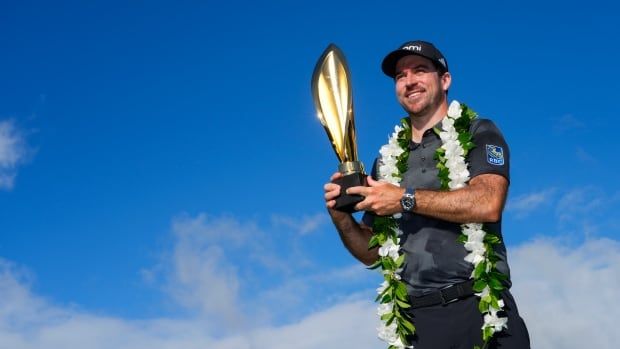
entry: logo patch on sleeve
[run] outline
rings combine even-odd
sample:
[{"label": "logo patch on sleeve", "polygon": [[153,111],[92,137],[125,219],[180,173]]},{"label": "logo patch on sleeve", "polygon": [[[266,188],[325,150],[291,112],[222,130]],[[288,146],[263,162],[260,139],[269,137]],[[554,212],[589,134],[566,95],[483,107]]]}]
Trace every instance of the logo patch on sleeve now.
[{"label": "logo patch on sleeve", "polygon": [[493,165],[495,165],[499,166],[504,165],[504,155],[503,148],[499,146],[488,144],[486,146],[487,162]]}]

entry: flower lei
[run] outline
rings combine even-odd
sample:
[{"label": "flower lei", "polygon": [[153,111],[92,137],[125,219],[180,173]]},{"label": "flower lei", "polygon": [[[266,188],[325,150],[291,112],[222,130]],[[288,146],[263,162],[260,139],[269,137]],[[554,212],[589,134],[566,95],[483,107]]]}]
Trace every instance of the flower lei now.
[{"label": "flower lei", "polygon": [[[415,327],[404,309],[410,308],[406,287],[400,276],[405,257],[400,251],[400,231],[397,221],[401,215],[396,214],[392,216],[376,216],[373,225],[373,235],[369,242],[369,248],[379,247],[379,260],[368,268],[374,269],[381,266],[384,280],[377,290],[378,295],[376,299],[379,303],[377,312],[383,322],[378,330],[378,337],[388,343],[388,349],[412,348],[408,340],[415,332]],[[479,309],[483,316],[482,336],[485,346],[495,333],[507,327],[507,318],[498,315],[505,305],[499,293],[505,288],[501,282],[507,278],[496,269],[495,265],[499,259],[492,247],[500,242],[498,234],[484,230],[482,223],[467,223],[461,225],[462,234],[457,238],[470,253],[464,259],[474,266],[471,276],[474,280],[473,288],[479,298]],[[475,147],[469,130],[471,121],[477,117],[477,113],[454,100],[449,106],[447,115],[442,121],[442,130],[434,129],[444,143],[437,150],[435,156],[442,190],[455,190],[466,186],[469,179],[468,165],[465,160],[468,151]],[[403,175],[406,171],[409,154],[408,147],[411,136],[410,118],[403,118],[390,137],[389,142],[380,149],[381,156],[378,168],[379,180],[399,186]]]}]

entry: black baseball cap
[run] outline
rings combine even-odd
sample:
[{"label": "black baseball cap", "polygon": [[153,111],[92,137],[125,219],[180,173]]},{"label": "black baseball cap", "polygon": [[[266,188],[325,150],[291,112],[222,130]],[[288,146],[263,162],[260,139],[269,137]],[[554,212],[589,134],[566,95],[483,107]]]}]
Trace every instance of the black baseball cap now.
[{"label": "black baseball cap", "polygon": [[443,72],[448,72],[448,66],[447,61],[443,55],[432,43],[419,40],[414,41],[409,41],[399,46],[399,48],[389,53],[384,59],[382,63],[382,71],[389,77],[394,78],[396,74],[395,70],[398,60],[408,55],[416,55],[424,57],[432,61],[436,65],[437,69]]}]

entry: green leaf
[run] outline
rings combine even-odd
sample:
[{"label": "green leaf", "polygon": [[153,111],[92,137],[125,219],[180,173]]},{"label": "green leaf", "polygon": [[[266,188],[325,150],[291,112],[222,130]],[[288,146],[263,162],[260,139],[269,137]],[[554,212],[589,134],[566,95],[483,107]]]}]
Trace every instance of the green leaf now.
[{"label": "green leaf", "polygon": [[481,299],[478,305],[479,311],[482,313],[488,312],[489,307],[489,303]]},{"label": "green leaf", "polygon": [[464,143],[463,147],[466,153],[466,154],[472,149],[476,147],[476,144],[472,142],[469,142],[465,144]]},{"label": "green leaf", "polygon": [[495,295],[491,294],[491,300],[490,305],[495,308],[498,309],[500,308],[499,305],[497,297]]},{"label": "green leaf", "polygon": [[[475,279],[479,279],[486,270],[486,262],[482,261],[475,267],[474,272],[474,277]],[[479,290],[478,292],[480,292]]]},{"label": "green leaf", "polygon": [[501,240],[496,235],[490,234],[487,233],[484,238],[484,242],[492,244],[496,244],[500,242]]},{"label": "green leaf", "polygon": [[400,323],[400,325],[410,331],[410,333],[414,333],[415,331],[415,326],[409,321],[405,319],[403,319]]},{"label": "green leaf", "polygon": [[380,257],[382,266],[384,270],[388,270],[392,269],[390,264],[391,260],[390,258],[382,257]]},{"label": "green leaf", "polygon": [[468,241],[468,237],[466,235],[462,234],[458,236],[457,241],[457,242],[464,243]]},{"label": "green leaf", "polygon": [[401,254],[397,259],[395,263],[397,268],[400,268],[403,264],[405,260],[405,254]]},{"label": "green leaf", "polygon": [[493,289],[499,291],[503,290],[504,288],[500,281],[494,278],[491,278],[489,281],[489,286]]},{"label": "green leaf", "polygon": [[399,299],[406,302],[408,301],[407,291],[405,286],[404,283],[400,282],[398,282],[395,291],[396,298]]},{"label": "green leaf", "polygon": [[396,299],[396,302],[400,308],[406,309],[411,307],[411,305],[406,302],[403,301],[399,299]]},{"label": "green leaf", "polygon": [[366,268],[372,270],[377,268],[380,266],[381,266],[381,262],[379,258],[377,261],[376,261],[371,265]]},{"label": "green leaf", "polygon": [[[375,302],[379,301],[381,299],[386,297],[383,296],[387,295],[390,295],[392,290],[392,286],[390,285],[388,285],[384,291],[376,297]],[[382,300],[381,303],[385,303],[390,301],[389,300]]]},{"label": "green leaf", "polygon": [[368,248],[369,249],[371,249],[379,245],[379,242],[377,234],[373,235],[369,241]]},{"label": "green leaf", "polygon": [[482,291],[486,286],[487,284],[485,280],[477,280],[474,282],[473,289],[474,291],[478,292],[482,292]]},{"label": "green leaf", "polygon": [[489,271],[489,276],[498,280],[501,281],[507,280],[508,278],[507,276],[499,272],[495,271],[491,271],[490,273]]},{"label": "green leaf", "polygon": [[468,132],[462,132],[464,133],[460,133],[458,137],[458,140],[462,146],[470,142],[472,138],[471,134]]},{"label": "green leaf", "polygon": [[401,341],[406,347],[409,344],[407,338],[408,333],[399,333]]},{"label": "green leaf", "polygon": [[393,298],[391,293],[387,293],[382,296],[381,303],[386,303],[391,302]]},{"label": "green leaf", "polygon": [[491,327],[485,327],[483,330],[483,341],[487,342],[493,335],[493,328]]}]

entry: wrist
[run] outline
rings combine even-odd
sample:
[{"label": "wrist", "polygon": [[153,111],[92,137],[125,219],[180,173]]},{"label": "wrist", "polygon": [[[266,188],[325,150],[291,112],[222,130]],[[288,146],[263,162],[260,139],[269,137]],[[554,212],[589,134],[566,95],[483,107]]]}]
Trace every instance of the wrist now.
[{"label": "wrist", "polygon": [[406,187],[400,201],[402,212],[412,212],[416,205],[415,190],[415,189],[411,187]]}]

